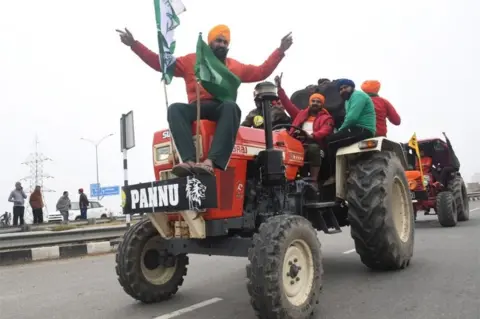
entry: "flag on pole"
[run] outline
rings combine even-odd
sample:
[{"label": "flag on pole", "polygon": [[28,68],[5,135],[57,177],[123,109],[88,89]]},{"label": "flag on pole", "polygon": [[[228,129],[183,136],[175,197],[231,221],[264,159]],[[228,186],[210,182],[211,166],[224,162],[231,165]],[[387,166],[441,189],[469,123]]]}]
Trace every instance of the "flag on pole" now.
[{"label": "flag on pole", "polygon": [[413,149],[416,153],[418,160],[420,170],[422,178],[422,182],[423,180],[423,169],[421,161],[421,157],[417,139],[416,134],[417,133],[414,133],[408,143],[408,146]]},{"label": "flag on pole", "polygon": [[159,58],[162,71],[162,80],[167,84],[171,83],[174,74],[176,58],[173,55],[175,50],[176,42],[174,38],[174,30],[181,24],[178,16],[186,10],[186,9],[181,0],[154,0],[155,13],[157,29],[157,34],[159,49]]},{"label": "flag on pole", "polygon": [[215,98],[221,101],[236,101],[238,89],[242,81],[225,66],[214,54],[209,45],[204,42],[202,38],[202,34],[200,32],[197,43],[196,55],[195,74],[202,87]]}]

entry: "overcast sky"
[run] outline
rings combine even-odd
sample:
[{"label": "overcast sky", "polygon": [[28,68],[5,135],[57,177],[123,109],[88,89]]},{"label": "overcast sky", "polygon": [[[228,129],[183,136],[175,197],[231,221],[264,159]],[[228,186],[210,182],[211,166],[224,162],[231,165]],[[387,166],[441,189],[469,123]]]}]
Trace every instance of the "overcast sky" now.
[{"label": "overcast sky", "polygon": [[[120,42],[115,29],[127,26],[136,39],[158,52],[153,1],[123,0],[97,0],[67,1],[63,0],[25,1],[3,0],[0,4],[0,114],[3,136],[0,140],[2,170],[0,182],[0,209],[11,211],[11,205],[6,200],[16,181],[30,173],[22,163],[34,149],[35,134],[39,135],[41,151],[54,161],[45,164],[45,171],[55,177],[44,184],[58,193],[47,194],[48,204],[52,208],[63,190],[69,190],[77,199],[76,190],[80,187],[87,189],[96,180],[94,147],[79,138],[99,139],[106,134],[116,133],[100,145],[100,180],[103,185],[119,185],[123,183],[122,158],[119,147],[119,118],[123,112],[134,110],[137,146],[129,152],[130,181],[135,183],[153,179],[151,144],[154,131],[167,127],[165,101],[159,74],[152,70]],[[416,130],[418,138],[441,136],[442,130],[447,132],[462,163],[462,172],[468,181],[480,167],[477,147],[480,131],[477,118],[480,114],[477,95],[480,66],[480,46],[478,42],[480,3],[475,0],[452,0],[392,1],[378,0],[310,1],[258,1],[182,0],[188,10],[180,16],[181,24],[176,30],[177,56],[193,52],[199,31],[206,35],[213,25],[223,23],[230,26],[232,39],[229,55],[244,63],[260,64],[280,43],[281,37],[292,30],[295,42],[273,76],[283,71],[284,86],[288,95],[322,77],[334,78],[345,77],[353,79],[359,87],[364,79],[379,79],[382,83],[380,94],[391,101],[402,117],[401,127],[389,126],[389,138],[405,143]],[[244,117],[253,106],[252,97],[253,84],[242,84],[238,101]],[[183,80],[176,78],[168,89],[169,102],[187,100]],[[106,205],[118,208],[120,199],[116,197],[104,201]]]}]

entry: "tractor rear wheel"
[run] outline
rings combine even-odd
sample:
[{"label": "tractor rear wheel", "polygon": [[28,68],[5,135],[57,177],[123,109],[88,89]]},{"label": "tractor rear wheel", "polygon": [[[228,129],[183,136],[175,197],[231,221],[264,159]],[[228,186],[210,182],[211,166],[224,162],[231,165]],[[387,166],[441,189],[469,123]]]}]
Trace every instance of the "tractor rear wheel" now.
[{"label": "tractor rear wheel", "polygon": [[248,257],[250,263],[246,269],[248,282],[247,287],[252,306],[258,318],[265,319],[277,318],[282,319],[290,318],[295,319],[303,319],[310,318],[319,300],[322,284],[322,277],[323,271],[321,255],[321,246],[315,230],[310,222],[301,216],[284,215],[270,218],[260,226],[259,231],[253,238],[253,244],[249,251]]},{"label": "tractor rear wheel", "polygon": [[465,221],[469,220],[469,201],[468,196],[467,189],[464,182],[462,177],[458,174],[449,184],[449,188],[452,192],[455,200],[458,218],[457,220],[461,222],[461,221]]},{"label": "tractor rear wheel", "polygon": [[188,257],[184,254],[174,256],[168,253],[167,247],[165,239],[161,237],[149,219],[144,219],[135,224],[124,234],[123,238],[118,247],[116,255],[116,271],[120,285],[122,286],[125,292],[133,298],[144,303],[150,303],[159,302],[168,299],[177,292],[179,287],[183,284],[184,277],[187,273]]},{"label": "tractor rear wheel", "polygon": [[441,226],[446,227],[452,227],[456,226],[458,218],[457,209],[457,205],[455,201],[455,198],[452,192],[448,191],[444,191],[439,193],[436,197],[436,207],[438,219]]},{"label": "tractor rear wheel", "polygon": [[397,156],[391,152],[377,152],[369,154],[365,154],[358,160],[351,165],[351,172],[347,180],[347,200],[349,207],[348,215],[351,227],[351,235],[354,240],[356,250],[364,264],[371,269],[380,270],[395,270],[402,269],[408,266],[413,255],[414,241],[414,213],[407,179],[402,165]]}]

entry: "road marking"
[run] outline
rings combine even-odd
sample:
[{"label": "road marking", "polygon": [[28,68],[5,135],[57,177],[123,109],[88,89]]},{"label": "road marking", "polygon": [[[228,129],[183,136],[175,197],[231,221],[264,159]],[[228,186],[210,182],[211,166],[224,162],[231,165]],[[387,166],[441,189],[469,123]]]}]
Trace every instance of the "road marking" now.
[{"label": "road marking", "polygon": [[348,254],[352,253],[356,251],[355,249],[351,249],[342,253],[344,254]]},{"label": "road marking", "polygon": [[475,209],[471,209],[470,212],[472,212],[480,209],[480,208],[473,208]]},{"label": "road marking", "polygon": [[185,308],[180,309],[173,312],[156,317],[153,319],[168,319],[173,318],[198,309],[212,304],[224,300],[220,298],[212,298]]}]

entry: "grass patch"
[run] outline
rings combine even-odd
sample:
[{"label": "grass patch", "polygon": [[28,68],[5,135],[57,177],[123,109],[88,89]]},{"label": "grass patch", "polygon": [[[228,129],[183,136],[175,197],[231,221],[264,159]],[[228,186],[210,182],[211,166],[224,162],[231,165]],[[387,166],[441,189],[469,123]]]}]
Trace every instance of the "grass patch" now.
[{"label": "grass patch", "polygon": [[55,226],[50,229],[52,231],[62,231],[74,229],[79,227],[78,226],[66,224],[63,225],[59,225]]}]

